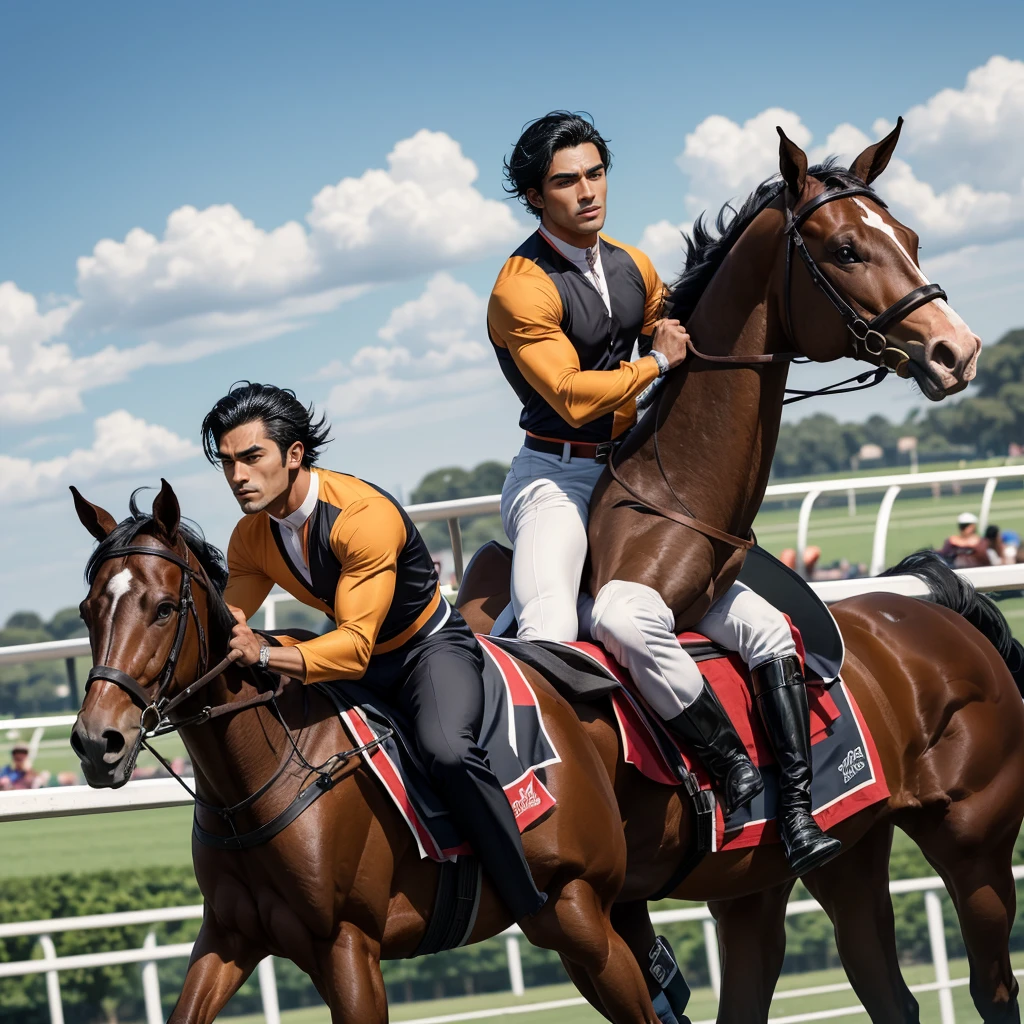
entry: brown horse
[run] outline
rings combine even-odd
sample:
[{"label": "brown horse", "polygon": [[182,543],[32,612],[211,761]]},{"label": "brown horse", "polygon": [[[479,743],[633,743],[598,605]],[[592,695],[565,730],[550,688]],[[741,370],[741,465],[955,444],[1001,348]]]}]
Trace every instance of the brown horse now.
[{"label": "brown horse", "polygon": [[[192,681],[212,680],[180,702],[173,714],[194,767],[198,827],[224,835],[225,821],[209,808],[248,804],[234,817],[241,831],[269,824],[302,793],[329,775],[335,785],[271,840],[243,851],[214,849],[193,839],[194,867],[205,901],[204,916],[180,997],[170,1019],[175,1024],[209,1024],[262,958],[271,954],[292,960],[311,977],[338,1024],[384,1024],[388,1012],[379,959],[408,957],[417,949],[434,905],[439,867],[421,858],[405,823],[357,753],[339,760],[334,756],[353,747],[332,703],[313,687],[284,686],[274,704],[253,704],[259,698],[254,674],[225,661],[207,673],[206,652],[225,653],[233,621],[219,593],[227,577],[220,554],[180,520],[177,499],[165,481],[148,517],[137,512],[121,524],[74,492],[80,520],[100,542],[88,565],[89,593],[81,606],[96,663],[71,740],[91,786],[118,786],[128,779],[140,746],[143,717],[151,730],[159,717],[150,705],[161,687],[172,702]],[[609,914],[625,873],[625,846],[609,777],[572,710],[545,682],[525,667],[561,762],[547,768],[547,784],[559,803],[522,837],[536,885],[550,896],[545,908],[521,924],[530,942],[555,950],[582,975],[611,1019],[622,1024],[658,1024],[644,979],[633,955],[611,927]],[[510,924],[508,913],[485,880],[471,942],[495,935]],[[206,717],[202,708],[231,709],[238,713]]]},{"label": "brown horse", "polygon": [[[658,404],[627,439],[615,472],[602,478],[591,505],[591,593],[613,578],[636,581],[659,590],[676,613],[679,629],[692,625],[736,578],[750,528],[764,493],[780,424],[789,353],[825,362],[851,353],[895,366],[933,400],[962,389],[973,376],[980,343],[918,270],[916,235],[893,218],[867,186],[886,168],[899,129],[860,155],[848,172],[828,165],[808,171],[806,156],[784,136],[780,147],[782,183],[765,182],[714,239],[699,224],[666,312],[687,324],[696,352],[668,378]],[[918,1008],[899,971],[888,883],[888,860],[894,825],[910,834],[946,883],[954,902],[970,960],[972,997],[984,1021],[1020,1021],[1008,946],[1016,899],[1009,858],[1024,815],[1024,706],[1005,659],[1018,657],[999,611],[926,558],[901,567],[929,579],[933,602],[881,594],[844,601],[832,608],[847,646],[843,674],[875,737],[891,797],[835,828],[845,852],[803,880],[833,920],[840,955],[854,989],[875,1022],[917,1022]],[[724,962],[719,1020],[734,1024],[764,1022],[783,959],[785,904],[794,883],[779,846],[708,857],[674,892],[675,897],[709,901],[718,921]],[[612,921],[640,959],[654,941],[645,901],[665,884],[687,855],[692,835],[692,807],[679,791],[655,785],[624,763],[616,727],[599,705],[576,707],[616,786],[628,848],[628,874]],[[491,546],[468,573],[457,603],[474,630],[486,632],[508,600],[508,559]],[[594,1006],[601,1005],[584,978],[570,971]],[[867,310],[885,311],[869,321]]]}]

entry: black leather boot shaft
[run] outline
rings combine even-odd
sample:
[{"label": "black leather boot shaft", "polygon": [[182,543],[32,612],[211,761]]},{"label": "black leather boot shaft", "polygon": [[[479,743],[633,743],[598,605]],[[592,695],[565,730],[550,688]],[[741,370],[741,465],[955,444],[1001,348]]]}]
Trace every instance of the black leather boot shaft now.
[{"label": "black leather boot shaft", "polygon": [[752,674],[757,705],[780,771],[780,786],[777,822],[787,859],[797,875],[813,869],[837,854],[841,848],[839,841],[825,835],[812,817],[811,792],[812,771],[809,730],[810,726],[807,694],[797,659],[790,657],[763,664]]},{"label": "black leather boot shaft", "polygon": [[681,738],[705,768],[722,802],[726,814],[747,803],[763,790],[764,784],[760,774],[749,758],[743,744],[714,692],[705,680],[701,693],[682,713],[666,722],[669,728]]}]

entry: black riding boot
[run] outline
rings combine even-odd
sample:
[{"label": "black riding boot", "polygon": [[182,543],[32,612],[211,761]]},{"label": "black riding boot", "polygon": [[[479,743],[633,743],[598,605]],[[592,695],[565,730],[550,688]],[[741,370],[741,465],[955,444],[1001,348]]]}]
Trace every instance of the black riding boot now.
[{"label": "black riding boot", "polygon": [[685,742],[706,770],[727,814],[747,803],[763,790],[764,784],[760,774],[749,758],[743,744],[713,691],[705,679],[700,695],[677,716],[666,721],[666,725]]},{"label": "black riding boot", "polygon": [[752,673],[754,691],[761,718],[780,770],[779,796],[777,822],[786,857],[793,871],[798,875],[817,867],[837,854],[841,848],[840,842],[822,832],[811,814],[811,765],[808,699],[798,660],[794,656],[767,662]]}]

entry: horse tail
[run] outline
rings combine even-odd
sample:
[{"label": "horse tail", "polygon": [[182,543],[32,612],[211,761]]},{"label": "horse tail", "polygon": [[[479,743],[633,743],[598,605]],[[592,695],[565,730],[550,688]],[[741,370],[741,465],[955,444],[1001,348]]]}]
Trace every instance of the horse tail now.
[{"label": "horse tail", "polygon": [[990,641],[1006,664],[1020,693],[1024,696],[1024,646],[1014,638],[1007,620],[994,601],[986,595],[978,592],[972,584],[954,571],[937,552],[925,549],[908,556],[895,566],[883,572],[882,576],[912,575],[923,581],[928,587],[932,601],[961,615]]}]

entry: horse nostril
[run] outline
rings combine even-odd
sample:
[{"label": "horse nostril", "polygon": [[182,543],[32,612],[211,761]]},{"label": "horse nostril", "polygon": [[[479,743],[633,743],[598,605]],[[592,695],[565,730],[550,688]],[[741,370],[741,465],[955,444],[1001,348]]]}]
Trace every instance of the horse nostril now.
[{"label": "horse nostril", "polygon": [[76,728],[72,732],[70,743],[74,752],[79,759],[80,760],[85,760],[86,755],[83,743]]},{"label": "horse nostril", "polygon": [[119,731],[112,729],[106,729],[103,733],[103,738],[106,745],[105,756],[108,758],[118,756],[124,751],[125,741],[123,734]]},{"label": "horse nostril", "polygon": [[956,352],[948,343],[939,341],[934,347],[932,351],[931,358],[949,371],[954,371],[959,364],[959,358]]}]

